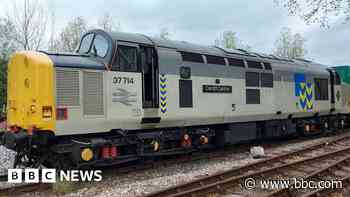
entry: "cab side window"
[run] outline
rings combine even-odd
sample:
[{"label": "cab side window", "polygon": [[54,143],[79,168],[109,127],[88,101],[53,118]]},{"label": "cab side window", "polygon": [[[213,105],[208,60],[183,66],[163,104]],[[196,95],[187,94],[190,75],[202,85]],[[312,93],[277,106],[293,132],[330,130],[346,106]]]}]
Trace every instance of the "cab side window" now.
[{"label": "cab side window", "polygon": [[79,53],[89,53],[91,45],[94,35],[94,34],[91,33],[91,34],[86,35],[82,40],[79,50]]},{"label": "cab side window", "polygon": [[92,53],[99,57],[103,58],[106,57],[109,47],[109,45],[107,39],[100,35],[96,35],[93,43],[92,50],[91,48]]},{"label": "cab side window", "polygon": [[119,45],[117,51],[117,61],[114,66],[116,70],[127,72],[134,72],[138,71],[137,60],[137,48],[135,47],[129,46]]}]

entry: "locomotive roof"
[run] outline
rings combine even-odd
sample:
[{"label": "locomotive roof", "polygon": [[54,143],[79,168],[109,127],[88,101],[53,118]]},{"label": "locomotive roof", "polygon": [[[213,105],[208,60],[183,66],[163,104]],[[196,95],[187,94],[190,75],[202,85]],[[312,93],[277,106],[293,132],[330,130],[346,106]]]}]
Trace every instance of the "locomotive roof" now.
[{"label": "locomotive roof", "polygon": [[102,32],[110,36],[112,40],[117,41],[123,41],[142,44],[155,46],[160,47],[173,49],[179,51],[189,52],[196,53],[200,53],[206,55],[213,55],[227,57],[243,57],[247,59],[258,59],[261,61],[265,61],[273,63],[280,63],[282,67],[286,67],[286,65],[290,65],[288,70],[290,70],[290,67],[294,65],[296,70],[301,69],[316,72],[324,73],[327,66],[313,62],[309,60],[301,59],[291,59],[279,57],[272,55],[261,53],[254,52],[241,49],[229,49],[221,47],[215,46],[206,46],[192,43],[185,41],[180,41],[168,40],[136,33],[112,32],[106,32],[102,30],[93,30],[87,33],[96,32]]},{"label": "locomotive roof", "polygon": [[[159,47],[163,47],[168,48],[175,49],[179,51],[191,52],[198,53],[224,56],[228,54],[244,55],[245,56],[259,57],[257,53],[253,53],[242,49],[230,49],[214,46],[207,46],[191,43],[186,41],[182,41],[168,40],[160,38],[147,36],[142,34],[133,33],[115,32],[110,32],[109,34],[114,40],[119,41],[135,42],[138,43],[150,45],[155,45]],[[262,56],[266,56],[270,58],[277,58],[271,56],[260,54],[262,58]]]},{"label": "locomotive roof", "polygon": [[144,44],[151,45],[155,45],[159,47],[172,48],[181,51],[194,52],[213,55],[222,55],[224,56],[229,54],[233,54],[247,56],[262,58],[291,62],[298,61],[309,62],[311,61],[301,59],[297,60],[293,60],[289,59],[266,54],[253,52],[242,49],[231,49],[215,46],[206,46],[192,43],[185,41],[180,41],[168,40],[155,37],[152,37],[141,34],[134,33],[114,32],[107,33],[112,37],[113,40],[120,41],[134,42]]}]

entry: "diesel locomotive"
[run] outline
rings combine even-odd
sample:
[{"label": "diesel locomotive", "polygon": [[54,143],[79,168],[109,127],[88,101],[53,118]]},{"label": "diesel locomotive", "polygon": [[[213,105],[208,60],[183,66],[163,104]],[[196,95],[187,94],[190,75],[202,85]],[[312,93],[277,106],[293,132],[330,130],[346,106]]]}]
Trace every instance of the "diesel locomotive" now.
[{"label": "diesel locomotive", "polygon": [[306,136],[343,129],[348,125],[350,105],[350,90],[336,67],[329,67],[304,59],[289,59],[238,49],[228,49],[215,46],[204,46],[181,41],[171,41],[139,34],[108,32],[101,30],[91,30],[84,35],[75,53],[56,53],[41,51],[34,52],[30,51],[16,52],[9,61],[8,70],[7,131],[3,134],[2,143],[8,148],[17,151],[15,165],[34,166],[43,165],[56,168],[112,165],[156,156],[180,154],[247,141],[292,135],[296,134]]}]

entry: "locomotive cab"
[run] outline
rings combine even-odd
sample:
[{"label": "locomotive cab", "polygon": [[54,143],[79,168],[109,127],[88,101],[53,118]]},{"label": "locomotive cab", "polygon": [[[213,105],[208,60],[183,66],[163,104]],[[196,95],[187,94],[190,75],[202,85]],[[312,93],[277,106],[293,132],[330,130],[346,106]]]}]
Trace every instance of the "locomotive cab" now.
[{"label": "locomotive cab", "polygon": [[[143,36],[138,36],[144,40],[138,44],[128,41],[123,41],[123,34],[117,34],[121,40],[117,40],[107,33],[100,30],[93,30],[84,35],[75,53],[32,52],[28,51],[15,53],[11,58],[8,68],[8,98],[7,123],[9,131],[5,133],[2,142],[6,147],[23,153],[23,155],[43,154],[42,149],[58,142],[71,142],[68,136],[93,133],[106,133],[121,128],[138,129],[148,124],[159,123],[160,119],[158,114],[159,102],[159,73],[157,52],[149,39]],[[78,147],[86,141],[76,140]]]},{"label": "locomotive cab", "polygon": [[[142,75],[135,75],[141,77],[142,89],[142,108],[145,110],[154,108],[158,109],[159,105],[158,84],[159,76],[158,59],[156,50],[147,39],[145,39],[149,42],[142,44],[125,41],[123,41],[123,34],[119,34],[118,36],[120,40],[114,42],[109,35],[102,31],[96,30],[88,33],[83,37],[77,52],[80,54],[88,54],[101,60],[102,60],[107,70],[115,72],[134,73]],[[118,83],[124,80],[129,80],[125,83],[130,83],[132,78],[113,78],[113,83]],[[148,110],[151,116],[157,116],[157,112],[152,114],[152,110]]]}]

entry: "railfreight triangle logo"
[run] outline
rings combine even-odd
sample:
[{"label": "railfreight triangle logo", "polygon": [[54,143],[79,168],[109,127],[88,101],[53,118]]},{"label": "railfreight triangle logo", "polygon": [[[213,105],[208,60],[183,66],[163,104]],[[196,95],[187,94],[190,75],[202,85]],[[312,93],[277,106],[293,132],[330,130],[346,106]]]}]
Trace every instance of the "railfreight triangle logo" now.
[{"label": "railfreight triangle logo", "polygon": [[56,171],[56,169],[23,169],[25,170],[19,169],[8,169],[8,182],[11,183],[40,183],[38,182],[45,183],[55,183],[58,179],[59,181],[78,182],[93,182],[91,181],[97,182],[102,181],[102,170],[89,170],[85,171],[81,170],[64,170]]}]

